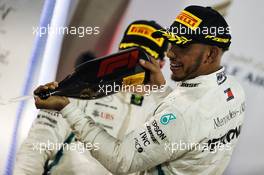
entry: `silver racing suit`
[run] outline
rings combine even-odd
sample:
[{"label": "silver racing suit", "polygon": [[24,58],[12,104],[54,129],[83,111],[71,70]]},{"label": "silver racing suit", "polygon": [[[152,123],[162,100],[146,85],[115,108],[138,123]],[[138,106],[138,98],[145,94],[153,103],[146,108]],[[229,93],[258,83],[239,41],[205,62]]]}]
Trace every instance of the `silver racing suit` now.
[{"label": "silver racing suit", "polygon": [[[78,175],[97,174],[101,175],[110,174],[110,172],[106,169],[91,156],[89,150],[93,149],[95,150],[100,148],[100,143],[92,143],[84,145],[75,138],[72,139],[69,144],[62,144],[68,138],[71,133],[71,129],[65,119],[63,119],[60,113],[56,111],[46,110],[40,110],[40,111],[30,130],[28,137],[26,138],[17,154],[14,174],[24,175],[28,174],[33,175],[42,175],[44,165],[47,159],[51,159],[51,163],[58,152],[63,146],[63,152],[58,162],[52,167],[50,171],[52,175],[71,175],[73,174]],[[144,123],[146,119],[148,111],[152,111],[154,106],[155,98],[151,96],[144,96],[144,98],[132,99],[132,94],[128,93],[120,93],[96,100],[79,100],[69,99],[74,106],[79,108],[82,113],[93,118],[97,125],[103,128],[112,136],[121,139],[140,124]]]},{"label": "silver racing suit", "polygon": [[[120,138],[115,138],[108,133],[106,129],[97,124],[93,118],[82,111],[73,103],[68,104],[65,108],[60,111],[62,115],[66,120],[79,140],[85,144],[100,144],[99,149],[91,150],[91,155],[95,158],[105,167],[114,174],[126,174],[140,171],[145,174],[156,174],[199,175],[221,175],[227,166],[239,137],[243,122],[245,107],[245,98],[244,91],[236,80],[232,77],[225,74],[223,68],[214,73],[197,77],[193,79],[182,82],[177,82],[176,88],[160,102],[156,108],[148,117],[146,122],[141,124],[134,130]],[[142,113],[138,113],[130,118],[145,118]]]}]

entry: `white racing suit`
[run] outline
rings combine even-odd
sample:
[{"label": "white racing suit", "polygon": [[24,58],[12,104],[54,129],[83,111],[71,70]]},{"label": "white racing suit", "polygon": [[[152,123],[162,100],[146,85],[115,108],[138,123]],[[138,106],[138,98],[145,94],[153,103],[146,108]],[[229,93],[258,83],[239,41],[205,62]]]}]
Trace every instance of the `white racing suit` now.
[{"label": "white racing suit", "polygon": [[[42,175],[44,165],[47,159],[51,159],[50,164],[57,155],[63,143],[71,134],[71,130],[65,119],[64,120],[59,112],[48,110],[40,110],[39,114],[34,122],[27,138],[23,143],[18,153],[17,154],[14,174],[29,175]],[[128,93],[118,93],[107,97],[95,100],[78,100],[70,99],[72,103],[80,109],[85,116],[91,116],[96,123],[107,131],[110,135],[123,140],[124,135],[136,128],[140,123],[144,123],[146,119],[148,111],[152,111],[155,106],[154,103],[155,99],[151,96],[144,96],[144,99],[138,98],[132,98],[132,94]],[[111,174],[106,169],[91,156],[89,150],[100,148],[100,144],[95,144],[91,143],[85,146],[74,137],[70,139],[70,144],[64,144],[64,148],[58,162],[52,167],[50,171],[52,175],[85,175],[89,174],[94,175],[100,175]]]},{"label": "white racing suit", "polygon": [[[73,103],[68,104],[61,112],[63,116],[67,121],[80,141],[89,144],[99,144],[100,148],[95,150],[91,150],[91,154],[95,158],[105,167],[114,174],[124,174],[141,171],[142,173],[159,175],[166,174],[189,175],[221,175],[227,166],[238,139],[243,122],[245,106],[245,100],[244,91],[236,80],[232,77],[226,76],[222,69],[214,73],[202,76],[182,82],[178,82],[176,88],[167,96],[163,99],[149,117],[146,122],[131,132],[120,139],[113,137],[103,128],[97,125],[93,119],[82,111]],[[139,118],[144,117],[142,113],[139,113],[130,118]]]}]

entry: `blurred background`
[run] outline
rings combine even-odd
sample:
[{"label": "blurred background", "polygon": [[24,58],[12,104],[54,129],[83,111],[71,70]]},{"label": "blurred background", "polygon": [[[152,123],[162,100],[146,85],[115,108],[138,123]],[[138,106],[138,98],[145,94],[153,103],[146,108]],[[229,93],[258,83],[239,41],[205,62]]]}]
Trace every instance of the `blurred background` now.
[{"label": "blurred background", "polygon": [[[225,54],[223,62],[228,73],[236,76],[243,86],[246,92],[246,117],[238,145],[234,152],[231,162],[224,175],[264,175],[264,141],[263,137],[264,113],[264,60],[262,51],[264,38],[262,33],[264,25],[263,21],[264,17],[262,10],[264,1],[254,0],[249,1],[229,0],[220,0],[216,1],[206,0],[199,1],[171,0],[156,1],[150,0],[0,0],[0,102],[10,98],[31,94],[38,85],[56,80],[60,81],[68,74],[72,72],[77,56],[86,51],[90,51],[99,56],[115,52],[126,27],[131,21],[142,19],[155,20],[166,28],[173,22],[177,14],[188,5],[198,5],[211,6],[223,14],[230,25],[233,39],[230,50]],[[30,127],[36,116],[37,111],[34,106],[34,100],[30,100],[6,105],[0,104],[0,174],[11,175],[16,153],[21,143],[26,137]],[[171,77],[168,61],[163,70],[167,80]],[[169,82],[173,87],[173,82]]]}]

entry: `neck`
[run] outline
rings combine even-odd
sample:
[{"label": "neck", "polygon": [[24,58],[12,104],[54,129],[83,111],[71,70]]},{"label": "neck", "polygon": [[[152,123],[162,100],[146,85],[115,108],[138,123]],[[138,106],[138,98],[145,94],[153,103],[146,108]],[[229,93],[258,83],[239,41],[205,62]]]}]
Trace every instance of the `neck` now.
[{"label": "neck", "polygon": [[193,75],[189,77],[187,77],[183,80],[181,81],[183,81],[195,78],[199,76],[212,74],[213,73],[221,69],[223,67],[219,65],[215,65],[217,66],[211,66],[210,68],[204,69],[205,70],[200,72],[202,73],[198,73],[195,75]]},{"label": "neck", "polygon": [[215,72],[222,68],[222,66],[218,65],[214,66],[211,67],[211,68],[206,71],[205,71],[204,75],[210,74]]}]

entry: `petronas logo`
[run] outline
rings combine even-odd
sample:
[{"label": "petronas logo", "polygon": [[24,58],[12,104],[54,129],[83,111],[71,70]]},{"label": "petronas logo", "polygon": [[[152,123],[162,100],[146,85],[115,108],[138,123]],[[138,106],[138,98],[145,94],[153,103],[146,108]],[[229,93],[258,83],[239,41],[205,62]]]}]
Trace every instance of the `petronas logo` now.
[{"label": "petronas logo", "polygon": [[174,114],[170,113],[171,114],[166,114],[161,117],[160,120],[161,124],[166,125],[172,120],[175,120],[176,118],[176,116]]}]

